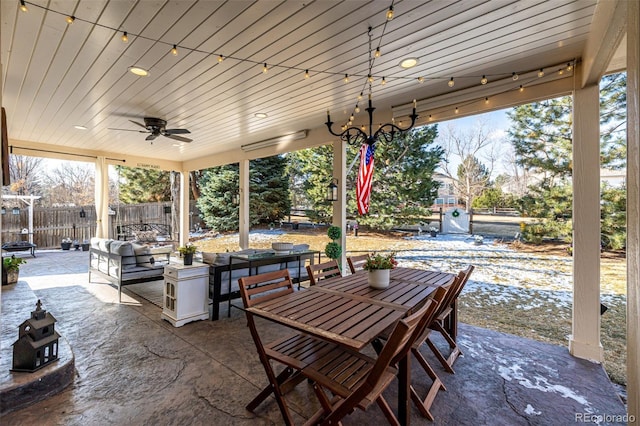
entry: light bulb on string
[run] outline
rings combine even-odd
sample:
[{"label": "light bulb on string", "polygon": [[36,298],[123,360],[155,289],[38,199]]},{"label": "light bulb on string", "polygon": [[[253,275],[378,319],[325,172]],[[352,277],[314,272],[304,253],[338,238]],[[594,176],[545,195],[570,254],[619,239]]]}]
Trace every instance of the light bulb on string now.
[{"label": "light bulb on string", "polygon": [[521,84],[519,87],[519,91],[522,92],[524,91],[524,88]]},{"label": "light bulb on string", "polygon": [[72,25],[76,18],[74,17],[76,16],[70,15],[72,16],[66,16],[65,21],[70,25],[71,23]]},{"label": "light bulb on string", "polygon": [[386,17],[388,21],[392,20],[394,16],[393,6],[391,5],[388,10],[386,14]]},{"label": "light bulb on string", "polygon": [[558,70],[558,75],[563,75],[564,73],[564,68],[563,70],[562,68]]},{"label": "light bulb on string", "polygon": [[483,85],[487,84],[488,80],[485,75],[483,75],[480,81],[482,85]]},{"label": "light bulb on string", "polygon": [[459,109],[457,106],[455,109],[455,114],[458,114],[459,113]]},{"label": "light bulb on string", "polygon": [[569,72],[572,71],[573,67],[570,61],[567,65],[566,69],[568,73]]},{"label": "light bulb on string", "polygon": [[24,0],[20,0],[20,7],[19,7],[22,12],[28,12],[28,9],[26,5]]},{"label": "light bulb on string", "polygon": [[308,70],[305,70],[304,78],[307,79],[310,77],[309,72]]},{"label": "light bulb on string", "polygon": [[517,73],[513,72],[512,75],[512,79],[513,81],[517,81],[519,77],[519,75]]},{"label": "light bulb on string", "polygon": [[360,108],[358,104],[357,104],[354,110],[355,110],[355,113],[359,113],[360,112]]},{"label": "light bulb on string", "polygon": [[171,50],[171,53],[175,56],[179,55],[178,54],[177,45],[174,44]]},{"label": "light bulb on string", "polygon": [[268,72],[268,68],[267,63],[264,63],[263,66],[262,72],[266,74]]},{"label": "light bulb on string", "polygon": [[455,83],[454,79],[452,76],[451,78],[448,83],[447,83],[449,87],[454,87]]},{"label": "light bulb on string", "polygon": [[538,72],[537,76],[540,78],[544,76],[544,70],[541,68]]},{"label": "light bulb on string", "polygon": [[219,55],[217,59],[218,63],[222,63],[224,60],[224,59],[223,55]]},{"label": "light bulb on string", "polygon": [[344,83],[349,83],[349,78],[348,74],[345,74],[344,78],[343,79]]},{"label": "light bulb on string", "polygon": [[362,101],[363,96],[363,92],[359,92],[361,93],[359,94],[357,99],[360,101],[361,99]]},{"label": "light bulb on string", "polygon": [[374,81],[374,79],[372,75],[370,74],[368,74],[368,81],[369,83],[373,83]]},{"label": "light bulb on string", "polygon": [[485,104],[488,104],[489,102],[489,98],[487,97],[485,97]]},{"label": "light bulb on string", "polygon": [[377,48],[374,54],[375,59],[376,58],[378,58],[382,55],[381,54],[380,48]]},{"label": "light bulb on string", "polygon": [[381,84],[382,85],[386,85],[386,81],[385,77],[382,77]]},{"label": "light bulb on string", "polygon": [[127,43],[128,41],[128,33],[125,31],[124,31],[121,37],[121,39],[123,43]]},{"label": "light bulb on string", "polygon": [[422,84],[424,81],[424,77],[421,76],[417,78],[417,81]]}]

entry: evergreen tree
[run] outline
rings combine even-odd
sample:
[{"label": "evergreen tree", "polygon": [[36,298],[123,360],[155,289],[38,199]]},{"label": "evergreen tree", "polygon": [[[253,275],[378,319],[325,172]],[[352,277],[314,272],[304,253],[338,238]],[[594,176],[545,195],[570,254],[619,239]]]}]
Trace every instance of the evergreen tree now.
[{"label": "evergreen tree", "polygon": [[[429,215],[429,208],[436,196],[439,183],[433,180],[432,176],[443,155],[442,147],[433,145],[437,132],[437,126],[427,126],[398,136],[390,143],[377,143],[375,149],[375,165],[369,215],[357,216],[355,197],[355,186],[359,163],[357,158],[347,177],[347,213],[357,217],[359,224],[389,227],[406,222],[415,222]],[[333,152],[332,145],[318,147],[291,153],[299,167],[293,170],[304,183],[304,189],[311,208],[317,212],[319,217],[330,221],[333,206],[326,202],[327,186],[331,180]],[[360,146],[347,146],[347,157],[350,161],[359,155]]]},{"label": "evergreen tree", "polygon": [[170,172],[160,170],[140,168],[132,168],[124,166],[116,166],[120,176],[120,201],[129,204],[169,201],[171,200],[171,191]]},{"label": "evergreen tree", "polygon": [[[250,161],[250,225],[273,223],[279,221],[289,214],[291,205],[289,195],[289,176],[286,172],[287,157],[283,156],[274,156]],[[238,230],[239,208],[232,201],[239,188],[239,168],[238,164],[210,168],[202,172],[200,185],[200,196],[197,201],[197,205],[201,213],[202,218],[208,226],[220,231]]]}]

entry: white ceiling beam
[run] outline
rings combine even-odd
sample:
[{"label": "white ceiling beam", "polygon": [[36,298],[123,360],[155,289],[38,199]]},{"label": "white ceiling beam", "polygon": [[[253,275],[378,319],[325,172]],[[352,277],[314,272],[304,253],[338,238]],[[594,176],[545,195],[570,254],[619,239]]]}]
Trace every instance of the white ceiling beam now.
[{"label": "white ceiling beam", "polygon": [[591,25],[591,30],[582,56],[582,60],[584,67],[584,71],[581,83],[581,87],[598,83],[600,79],[606,72],[610,62],[623,38],[626,31],[627,0],[611,0],[605,1],[601,0],[597,4]]}]

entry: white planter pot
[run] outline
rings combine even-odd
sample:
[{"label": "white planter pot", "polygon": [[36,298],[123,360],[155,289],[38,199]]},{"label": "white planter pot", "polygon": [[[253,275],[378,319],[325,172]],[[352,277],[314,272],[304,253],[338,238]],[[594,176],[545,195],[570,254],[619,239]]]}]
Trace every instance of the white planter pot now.
[{"label": "white planter pot", "polygon": [[384,289],[389,286],[390,276],[390,269],[381,269],[377,270],[373,270],[368,273],[368,282],[371,287],[377,289]]}]

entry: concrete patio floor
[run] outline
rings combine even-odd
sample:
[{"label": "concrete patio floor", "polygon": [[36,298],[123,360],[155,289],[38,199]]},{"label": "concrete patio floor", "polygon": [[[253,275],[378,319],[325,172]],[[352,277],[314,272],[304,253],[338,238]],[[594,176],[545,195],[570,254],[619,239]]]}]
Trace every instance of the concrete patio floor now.
[{"label": "concrete patio floor", "polygon": [[[198,321],[176,328],[160,318],[161,309],[124,288],[122,305],[117,303],[117,290],[105,281],[87,282],[88,252],[39,251],[36,259],[25,256],[28,263],[21,268],[19,284],[2,287],[1,339],[0,356],[3,368],[11,357],[12,344],[17,338],[18,325],[28,317],[38,298],[42,300],[43,307],[57,318],[56,329],[69,343],[75,357],[75,381],[61,392],[31,406],[3,415],[0,420],[3,425],[49,424],[80,425],[115,425],[284,424],[274,399],[267,400],[253,414],[244,408],[266,383],[266,376],[259,361],[242,312],[232,308],[231,318],[226,318],[226,304],[221,304],[223,319],[219,321]],[[626,410],[601,366],[570,356],[566,347],[551,345],[461,324],[459,341],[464,354],[455,364],[456,374],[448,374],[441,369],[426,347],[423,351],[447,387],[447,391],[438,393],[432,409],[436,422],[429,422],[412,409],[413,424],[491,425],[564,425],[605,416],[599,424],[616,424]],[[303,383],[286,396],[296,423],[303,423],[319,406],[310,385]],[[345,424],[386,424],[376,405],[366,412],[357,411],[346,419]],[[287,331],[272,323],[260,322],[265,342]],[[428,382],[415,361],[413,365],[413,384],[422,392]],[[384,393],[392,407],[396,408],[396,393],[393,385]],[[0,388],[16,374],[5,371],[0,372]]]}]

